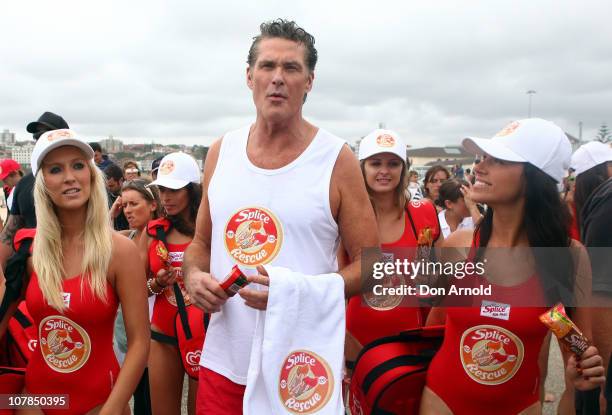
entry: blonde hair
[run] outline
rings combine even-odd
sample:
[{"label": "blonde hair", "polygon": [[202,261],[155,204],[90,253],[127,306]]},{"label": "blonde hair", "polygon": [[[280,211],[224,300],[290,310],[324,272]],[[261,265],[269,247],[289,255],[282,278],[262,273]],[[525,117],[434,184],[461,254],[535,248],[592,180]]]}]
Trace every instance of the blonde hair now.
[{"label": "blonde hair", "polygon": [[[61,294],[65,271],[63,262],[62,237],[62,229],[53,204],[45,184],[44,175],[39,171],[35,178],[34,199],[36,209],[37,229],[33,244],[33,266],[38,278],[38,283],[45,299],[49,305],[57,310],[62,311],[66,308]],[[90,288],[97,297],[106,302],[107,272],[112,253],[112,231],[109,225],[109,213],[107,195],[103,175],[90,159],[87,164],[91,173],[91,191],[87,206],[86,220],[83,224],[82,238],[84,242],[84,251],[81,263],[81,293],[84,287],[83,281],[87,280]]]}]

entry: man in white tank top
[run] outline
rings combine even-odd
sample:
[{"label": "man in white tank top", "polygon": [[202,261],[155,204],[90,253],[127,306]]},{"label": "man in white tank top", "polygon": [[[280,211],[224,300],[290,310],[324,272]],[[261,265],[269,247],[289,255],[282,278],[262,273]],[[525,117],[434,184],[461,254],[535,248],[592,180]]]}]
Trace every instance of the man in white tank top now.
[{"label": "man in white tank top", "polygon": [[229,299],[219,284],[236,264],[243,269],[250,269],[249,280],[267,287],[269,279],[262,265],[269,264],[281,266],[310,275],[337,272],[336,251],[340,237],[352,263],[339,271],[345,282],[345,294],[347,298],[360,292],[361,249],[379,245],[375,218],[362,178],[358,162],[345,142],[305,120],[302,115],[302,107],[313,84],[317,54],[312,36],[292,22],[278,19],[261,25],[261,32],[254,40],[249,52],[246,80],[253,95],[257,116],[254,124],[226,134],[210,147],[204,167],[203,196],[197,220],[195,239],[185,253],[183,269],[191,301],[212,315],[202,355],[197,405],[197,414],[242,413],[242,400],[246,381],[255,322],[255,310],[266,310],[268,291],[251,285]]}]

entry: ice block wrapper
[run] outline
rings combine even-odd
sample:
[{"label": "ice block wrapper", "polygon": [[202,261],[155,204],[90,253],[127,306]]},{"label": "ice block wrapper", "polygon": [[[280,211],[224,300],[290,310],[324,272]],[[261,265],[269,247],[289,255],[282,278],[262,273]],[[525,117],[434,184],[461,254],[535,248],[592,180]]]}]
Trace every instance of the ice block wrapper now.
[{"label": "ice block wrapper", "polygon": [[169,254],[167,249],[164,243],[160,241],[158,242],[156,249],[156,253],[158,257],[164,265],[166,267],[170,267],[171,263],[169,259]]},{"label": "ice block wrapper", "polygon": [[575,354],[579,356],[591,345],[590,341],[586,338],[573,322],[569,318],[566,313],[563,305],[559,303],[539,317],[542,323],[551,330],[560,341]]},{"label": "ice block wrapper", "polygon": [[225,279],[224,281],[220,283],[221,288],[225,291],[227,295],[231,297],[235,295],[239,290],[249,284],[247,278],[238,267],[237,265],[234,265],[229,275]]}]

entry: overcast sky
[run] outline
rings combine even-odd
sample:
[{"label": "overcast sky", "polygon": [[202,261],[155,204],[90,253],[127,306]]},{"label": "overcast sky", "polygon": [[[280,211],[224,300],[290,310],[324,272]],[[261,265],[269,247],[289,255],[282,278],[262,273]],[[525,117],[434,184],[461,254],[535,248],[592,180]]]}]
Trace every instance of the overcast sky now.
[{"label": "overcast sky", "polygon": [[253,121],[255,110],[245,80],[246,54],[260,22],[278,17],[291,18],[315,36],[319,56],[314,86],[303,111],[307,119],[351,142],[383,123],[400,134],[411,146],[457,144],[464,135],[491,136],[510,121],[528,116],[528,90],[534,89],[532,115],[555,121],[569,133],[578,136],[578,121],[584,122],[583,139],[592,139],[602,122],[612,122],[612,1],[545,0],[481,1],[263,1],[69,1],[0,0],[0,128],[15,131],[19,140],[29,139],[24,127],[47,109],[62,115],[76,132],[95,140],[111,134],[127,142],[206,144],[226,131]]}]

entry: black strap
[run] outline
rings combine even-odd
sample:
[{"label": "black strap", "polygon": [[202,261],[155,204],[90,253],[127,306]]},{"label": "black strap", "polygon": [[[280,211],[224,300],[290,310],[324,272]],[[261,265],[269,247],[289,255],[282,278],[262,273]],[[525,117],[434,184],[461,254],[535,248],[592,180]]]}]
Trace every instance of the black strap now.
[{"label": "black strap", "polygon": [[[185,335],[187,339],[191,339],[193,336],[190,328],[189,323],[186,307],[182,293],[178,284],[178,282],[174,282],[172,288],[174,292],[179,314]],[[166,234],[164,230],[163,226],[156,226],[156,238],[164,244],[167,250],[168,245]]]},{"label": "black strap", "polygon": [[21,244],[18,250],[8,259],[5,274],[5,293],[0,306],[0,316],[4,316],[11,304],[18,300],[22,292],[27,268],[27,260],[30,255],[29,251],[33,240],[32,238],[27,238],[22,240]]},{"label": "black strap", "polygon": [[364,378],[362,385],[362,389],[365,395],[377,379],[387,372],[398,367],[405,366],[422,366],[428,364],[432,357],[413,355],[401,355],[385,361],[371,370]]},{"label": "black strap", "polygon": [[178,342],[177,338],[168,335],[152,330],[151,331],[151,339],[163,343],[175,346],[178,346]]},{"label": "black strap", "polygon": [[24,329],[29,327],[33,325],[31,321],[28,318],[21,310],[17,309],[16,310],[13,316],[17,321]]}]

